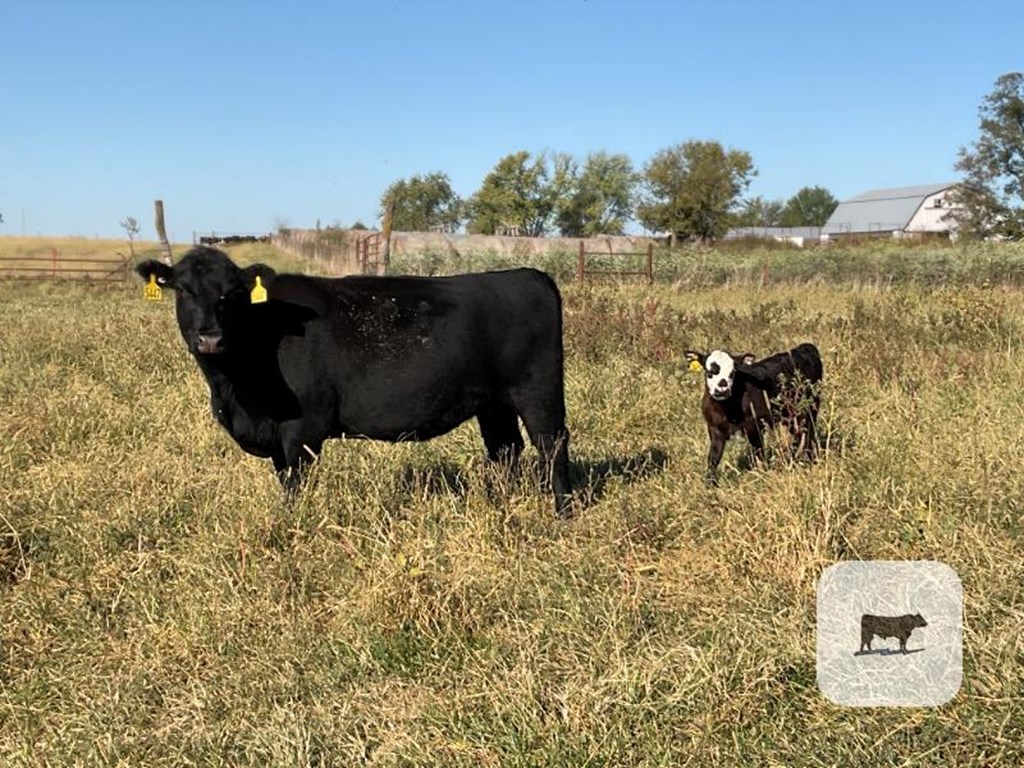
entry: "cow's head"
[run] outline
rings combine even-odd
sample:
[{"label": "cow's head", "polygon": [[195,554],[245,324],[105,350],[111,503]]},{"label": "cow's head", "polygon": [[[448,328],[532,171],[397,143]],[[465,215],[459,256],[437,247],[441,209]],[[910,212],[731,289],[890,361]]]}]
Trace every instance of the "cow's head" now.
[{"label": "cow's head", "polygon": [[176,312],[179,328],[190,352],[195,355],[218,355],[230,349],[232,337],[243,327],[250,303],[250,294],[259,275],[264,286],[268,285],[275,273],[271,268],[261,263],[240,269],[223,251],[204,246],[196,246],[172,267],[152,259],[136,266],[137,273],[147,280],[153,274],[158,285],[175,290]]},{"label": "cow's head", "polygon": [[694,350],[689,350],[684,353],[685,359],[691,362],[697,362],[705,373],[705,383],[709,394],[713,399],[721,401],[727,400],[731,396],[737,373],[754,362],[754,356],[749,353],[736,357],[723,350],[714,350],[706,355]]},{"label": "cow's head", "polygon": [[915,627],[927,627],[928,625],[921,614],[919,613],[912,617],[912,622]]}]

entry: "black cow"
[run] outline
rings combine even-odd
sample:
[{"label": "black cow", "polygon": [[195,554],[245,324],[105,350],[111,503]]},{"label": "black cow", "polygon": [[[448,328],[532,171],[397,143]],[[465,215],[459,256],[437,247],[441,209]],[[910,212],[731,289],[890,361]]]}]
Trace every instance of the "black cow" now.
[{"label": "black cow", "polygon": [[871,651],[871,643],[874,636],[885,638],[894,637],[899,640],[900,652],[907,654],[907,643],[914,628],[929,626],[920,613],[918,614],[909,614],[897,617],[886,617],[867,614],[862,615],[861,622],[861,644],[859,652]]},{"label": "black cow", "polygon": [[[352,276],[339,279],[276,273],[261,263],[241,269],[219,250],[198,245],[172,267],[150,260],[136,267],[139,274],[175,290],[177,319],[181,334],[210,386],[213,415],[247,453],[270,459],[289,494],[298,488],[303,472],[327,438],[346,436],[392,441],[425,440],[444,434],[475,415],[490,459],[515,463],[523,448],[519,418],[541,456],[545,482],[552,483],[557,513],[570,514],[571,490],[568,469],[568,435],[564,402],[561,298],[555,283],[541,271],[525,269],[437,278]],[[250,295],[258,277],[268,293],[268,301],[253,304]]]},{"label": "black cow", "polygon": [[685,359],[699,364],[705,370],[706,384],[702,399],[702,410],[708,430],[710,443],[708,458],[707,480],[712,484],[716,482],[717,472],[727,441],[735,433],[743,433],[747,438],[756,459],[763,459],[763,431],[780,423],[786,426],[792,435],[794,453],[802,447],[807,458],[814,459],[817,450],[816,419],[820,404],[819,385],[823,376],[823,364],[818,350],[812,343],[804,343],[786,352],[775,354],[758,361],[749,353],[736,357],[720,349],[706,355],[692,349],[684,353]]}]

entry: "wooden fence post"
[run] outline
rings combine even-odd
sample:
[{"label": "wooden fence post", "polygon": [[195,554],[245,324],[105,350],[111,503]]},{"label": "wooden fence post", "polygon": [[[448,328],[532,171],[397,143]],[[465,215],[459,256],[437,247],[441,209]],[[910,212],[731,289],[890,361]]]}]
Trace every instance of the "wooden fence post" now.
[{"label": "wooden fence post", "polygon": [[164,217],[163,200],[155,200],[155,224],[160,243],[164,251],[164,259],[167,265],[171,266],[173,262],[171,247],[167,238],[165,227]]},{"label": "wooden fence post", "polygon": [[585,250],[584,241],[580,239],[579,244],[577,267],[577,279],[579,282],[583,282],[585,278]]},{"label": "wooden fence post", "polygon": [[649,284],[653,284],[653,243],[648,242],[645,259],[645,268],[646,274]]},{"label": "wooden fence post", "polygon": [[379,258],[380,262],[377,267],[377,274],[387,274],[390,260],[390,249],[392,229],[392,224],[394,208],[394,199],[389,197],[382,224],[382,237],[381,250],[379,254]]}]

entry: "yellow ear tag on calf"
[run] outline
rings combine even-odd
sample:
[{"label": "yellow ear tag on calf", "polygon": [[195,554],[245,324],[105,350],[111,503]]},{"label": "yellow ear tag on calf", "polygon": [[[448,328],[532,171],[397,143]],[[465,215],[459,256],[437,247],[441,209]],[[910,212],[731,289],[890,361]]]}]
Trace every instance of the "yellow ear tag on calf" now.
[{"label": "yellow ear tag on calf", "polygon": [[701,363],[695,359],[690,361],[689,366],[689,370],[695,372],[701,371],[702,369]]},{"label": "yellow ear tag on calf", "polygon": [[143,295],[145,300],[158,301],[162,299],[162,290],[156,282],[155,274],[150,273],[148,282],[144,287]]},{"label": "yellow ear tag on calf", "polygon": [[255,281],[256,279],[255,285],[251,292],[251,302],[253,304],[266,302],[268,297],[267,294],[267,290],[262,285],[260,276],[256,276]]}]

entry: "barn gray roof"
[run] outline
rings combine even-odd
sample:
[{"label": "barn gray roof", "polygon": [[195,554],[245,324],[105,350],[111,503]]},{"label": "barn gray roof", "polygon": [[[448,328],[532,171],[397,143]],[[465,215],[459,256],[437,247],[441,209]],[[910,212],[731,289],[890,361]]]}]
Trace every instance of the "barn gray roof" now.
[{"label": "barn gray roof", "polygon": [[920,207],[925,198],[954,186],[953,182],[873,190],[841,202],[827,221],[823,229],[824,234],[833,234],[903,230]]}]

